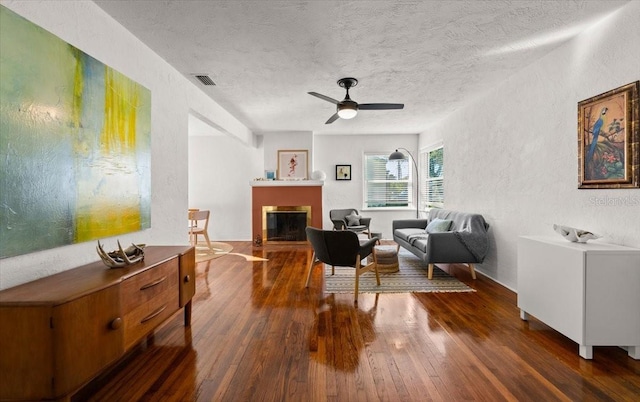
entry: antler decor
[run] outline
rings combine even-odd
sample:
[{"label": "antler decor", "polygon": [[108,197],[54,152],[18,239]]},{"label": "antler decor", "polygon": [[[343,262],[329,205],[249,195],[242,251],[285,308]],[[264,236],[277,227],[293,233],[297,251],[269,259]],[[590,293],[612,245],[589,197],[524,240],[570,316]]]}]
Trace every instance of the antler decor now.
[{"label": "antler decor", "polygon": [[118,250],[107,252],[104,251],[103,246],[98,239],[98,245],[96,248],[98,254],[104,263],[111,268],[118,268],[137,263],[144,259],[144,249],[143,251],[144,244],[137,245],[132,243],[132,244],[124,250],[118,240]]}]

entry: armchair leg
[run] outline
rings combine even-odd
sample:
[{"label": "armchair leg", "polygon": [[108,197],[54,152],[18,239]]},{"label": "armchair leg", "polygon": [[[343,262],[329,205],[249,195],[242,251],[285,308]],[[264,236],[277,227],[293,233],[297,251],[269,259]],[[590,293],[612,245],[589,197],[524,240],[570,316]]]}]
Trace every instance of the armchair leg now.
[{"label": "armchair leg", "polygon": [[468,264],[472,278],[473,279],[475,280],[476,278],[476,276],[474,264],[470,263]]},{"label": "armchair leg", "polygon": [[428,279],[432,279],[433,275],[434,265],[433,263],[429,263],[428,266]]},{"label": "armchair leg", "polygon": [[373,259],[374,269],[376,277],[377,286],[380,286],[380,278],[378,268],[377,260],[377,256],[374,249],[373,255]]},{"label": "armchair leg", "polygon": [[306,283],[305,286],[306,287],[308,288],[310,283],[312,272],[313,267],[315,263],[315,257],[316,255],[314,251],[309,265]]},{"label": "armchair leg", "polygon": [[359,254],[357,257],[355,268],[355,286],[354,303],[357,304],[359,292],[359,278],[362,274],[367,272],[374,271],[376,276],[376,282],[379,287],[381,283],[377,263],[377,257],[374,250],[372,254],[374,261],[362,267],[362,261]]},{"label": "armchair leg", "polygon": [[355,269],[355,288],[354,299],[354,303],[357,303],[358,299],[359,285],[360,268],[360,263],[359,254],[357,258],[358,258]]}]

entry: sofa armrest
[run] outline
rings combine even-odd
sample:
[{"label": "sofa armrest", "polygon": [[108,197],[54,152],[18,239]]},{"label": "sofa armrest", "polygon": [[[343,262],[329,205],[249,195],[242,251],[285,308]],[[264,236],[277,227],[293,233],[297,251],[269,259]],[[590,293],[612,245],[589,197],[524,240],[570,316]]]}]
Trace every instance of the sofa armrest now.
[{"label": "sofa armrest", "polygon": [[360,225],[366,226],[368,228],[372,219],[371,217],[361,217],[360,220]]},{"label": "sofa armrest", "polygon": [[428,223],[428,219],[407,219],[403,220],[396,220],[392,221],[392,234],[396,229],[409,228],[414,228],[425,229]]}]

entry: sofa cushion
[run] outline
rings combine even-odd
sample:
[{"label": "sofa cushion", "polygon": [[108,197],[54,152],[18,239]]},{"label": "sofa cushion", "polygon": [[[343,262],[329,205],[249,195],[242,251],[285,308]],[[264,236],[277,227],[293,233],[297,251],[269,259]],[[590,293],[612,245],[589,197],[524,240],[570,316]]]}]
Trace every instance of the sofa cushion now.
[{"label": "sofa cushion", "polygon": [[423,252],[426,252],[427,242],[428,242],[429,234],[423,231],[422,233],[417,233],[411,234],[408,238],[408,243],[415,248],[416,248]]},{"label": "sofa cushion", "polygon": [[439,218],[435,218],[427,225],[426,230],[427,233],[434,233],[445,232],[449,231],[452,223],[452,220],[441,219]]},{"label": "sofa cushion", "polygon": [[424,229],[414,228],[403,228],[401,229],[396,229],[395,231],[395,235],[399,238],[407,242],[410,242],[410,238],[415,235],[426,235],[426,233]]},{"label": "sofa cushion", "polygon": [[356,214],[353,210],[350,214],[345,217],[347,221],[348,226],[355,226],[360,225],[360,220],[361,216]]},{"label": "sofa cushion", "polygon": [[424,253],[426,253],[427,249],[428,235],[425,235],[421,236],[415,236],[411,238],[411,245],[415,248],[419,250]]}]

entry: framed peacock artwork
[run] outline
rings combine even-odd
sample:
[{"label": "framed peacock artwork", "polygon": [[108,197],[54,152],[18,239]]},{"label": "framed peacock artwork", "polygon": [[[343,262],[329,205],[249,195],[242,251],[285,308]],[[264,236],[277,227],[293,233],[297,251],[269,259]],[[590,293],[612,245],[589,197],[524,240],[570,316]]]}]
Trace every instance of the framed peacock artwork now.
[{"label": "framed peacock artwork", "polygon": [[578,143],[579,189],[589,189],[640,188],[640,135],[639,131],[640,109],[639,98],[640,80],[578,102]]}]

